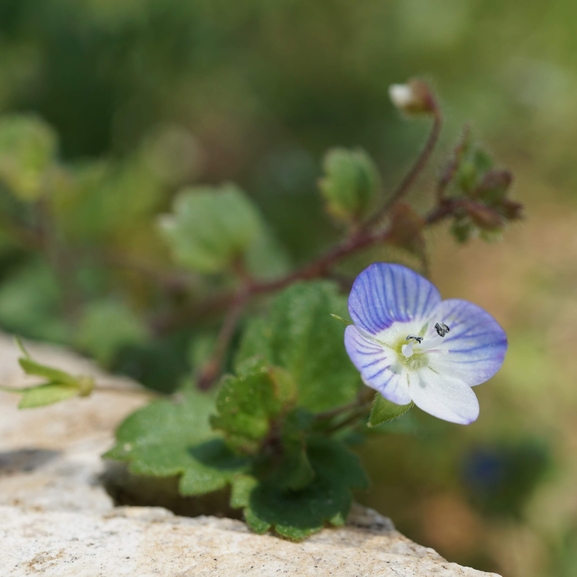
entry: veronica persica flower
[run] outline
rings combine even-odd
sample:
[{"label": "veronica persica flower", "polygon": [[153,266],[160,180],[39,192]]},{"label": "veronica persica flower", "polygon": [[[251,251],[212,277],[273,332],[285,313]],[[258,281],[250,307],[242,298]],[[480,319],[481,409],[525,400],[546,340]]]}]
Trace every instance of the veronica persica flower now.
[{"label": "veronica persica flower", "polygon": [[441,419],[460,424],[469,424],[478,418],[479,404],[472,387],[483,383],[492,377],[502,365],[507,347],[507,339],[503,330],[493,317],[481,308],[467,301],[456,299],[441,300],[440,293],[431,282],[408,268],[395,264],[375,263],[362,272],[355,281],[348,301],[350,314],[354,324],[347,327],[345,334],[345,347],[353,363],[360,372],[364,383],[395,404],[404,405],[412,402],[424,411]]}]

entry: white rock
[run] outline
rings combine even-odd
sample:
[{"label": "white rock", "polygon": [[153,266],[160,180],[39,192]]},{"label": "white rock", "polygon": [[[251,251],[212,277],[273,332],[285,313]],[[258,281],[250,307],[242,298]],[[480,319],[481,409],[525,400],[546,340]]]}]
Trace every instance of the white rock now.
[{"label": "white rock", "polygon": [[[114,379],[101,374],[90,364],[76,356],[51,347],[30,346],[33,357],[75,373],[92,374],[117,390],[97,393],[92,398],[75,400],[51,407],[20,412],[16,409],[17,397],[0,392],[0,562],[0,574],[15,577],[34,575],[61,577],[232,577],[241,576],[270,577],[276,575],[298,576],[369,577],[482,577],[488,574],[447,562],[434,551],[415,544],[395,531],[391,522],[374,511],[357,506],[352,511],[346,527],[325,530],[302,543],[293,543],[268,535],[255,535],[240,521],[210,517],[189,518],[176,516],[165,509],[149,507],[116,507],[98,480],[105,467],[99,455],[112,444],[114,427],[129,413],[146,402],[146,396],[136,393],[135,385],[124,379]],[[20,387],[25,381],[17,364],[18,351],[9,338],[0,336],[0,384]]]}]

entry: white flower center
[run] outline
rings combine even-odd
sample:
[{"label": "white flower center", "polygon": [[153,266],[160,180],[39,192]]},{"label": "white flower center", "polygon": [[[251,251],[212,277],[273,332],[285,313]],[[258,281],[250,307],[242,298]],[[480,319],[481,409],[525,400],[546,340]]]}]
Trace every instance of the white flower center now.
[{"label": "white flower center", "polygon": [[439,335],[434,336],[428,339],[413,336],[408,334],[407,338],[408,342],[401,347],[401,352],[405,358],[409,358],[416,354],[435,353],[447,354],[449,351],[443,346],[444,338]]}]

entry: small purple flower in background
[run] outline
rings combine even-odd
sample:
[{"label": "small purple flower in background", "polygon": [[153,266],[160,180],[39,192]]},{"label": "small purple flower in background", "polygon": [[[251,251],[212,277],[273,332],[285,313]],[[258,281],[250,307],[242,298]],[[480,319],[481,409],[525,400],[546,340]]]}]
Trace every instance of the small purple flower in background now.
[{"label": "small purple flower in background", "polygon": [[361,374],[364,383],[395,404],[404,405],[412,402],[424,411],[444,420],[460,424],[469,424],[477,419],[479,412],[479,403],[471,387],[481,384],[491,378],[502,365],[507,347],[507,339],[504,331],[493,317],[476,305],[459,299],[442,300],[438,290],[431,282],[408,268],[397,264],[375,263],[363,271],[355,281],[348,301],[350,314],[354,324],[347,327],[345,334],[345,345],[348,355]]}]

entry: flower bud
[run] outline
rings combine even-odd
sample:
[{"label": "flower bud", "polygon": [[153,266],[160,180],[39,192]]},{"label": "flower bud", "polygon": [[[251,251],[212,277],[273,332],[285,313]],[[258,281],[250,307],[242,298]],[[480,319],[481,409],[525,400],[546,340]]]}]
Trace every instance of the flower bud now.
[{"label": "flower bud", "polygon": [[466,208],[467,213],[471,220],[479,229],[486,230],[493,230],[502,228],[503,224],[504,224],[502,216],[495,210],[489,207],[475,203],[469,203]]},{"label": "flower bud", "polygon": [[434,97],[430,88],[426,82],[417,79],[405,84],[394,84],[389,87],[389,95],[392,102],[398,109],[408,114],[430,113],[435,111],[437,107]]},{"label": "flower bud", "polygon": [[522,219],[523,215],[523,205],[520,203],[506,199],[499,204],[499,209],[501,213],[509,221]]},{"label": "flower bud", "polygon": [[506,194],[512,182],[513,177],[510,171],[501,169],[493,169],[486,172],[476,189],[476,193],[484,202],[493,203],[504,200]]},{"label": "flower bud", "polygon": [[336,218],[345,221],[356,221],[366,215],[377,192],[379,184],[379,177],[378,172],[371,158],[363,150],[349,150],[338,148],[329,151],[326,155],[323,163],[325,175],[319,182],[320,191],[326,202],[328,212]]}]

